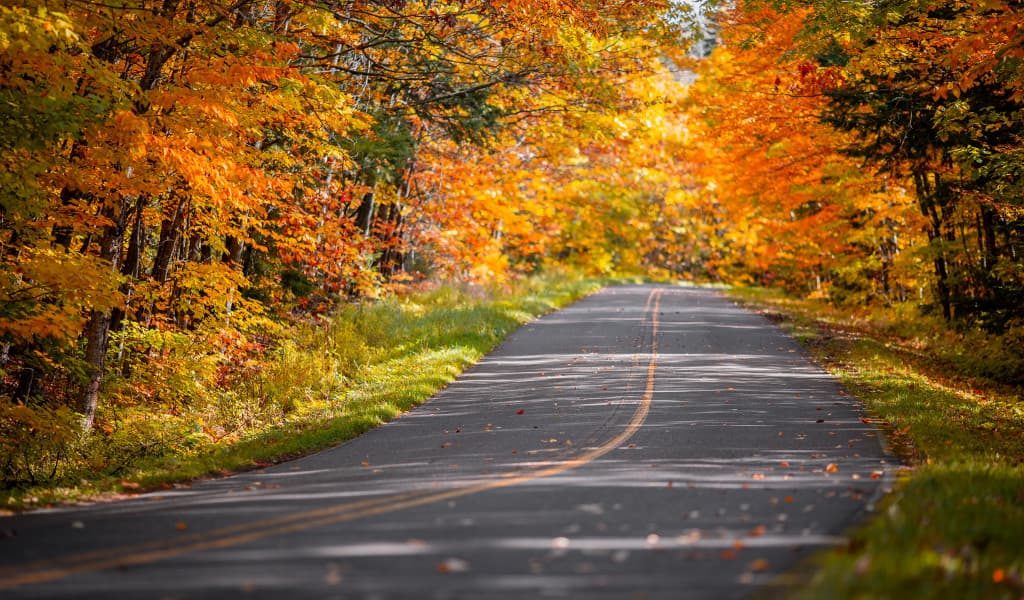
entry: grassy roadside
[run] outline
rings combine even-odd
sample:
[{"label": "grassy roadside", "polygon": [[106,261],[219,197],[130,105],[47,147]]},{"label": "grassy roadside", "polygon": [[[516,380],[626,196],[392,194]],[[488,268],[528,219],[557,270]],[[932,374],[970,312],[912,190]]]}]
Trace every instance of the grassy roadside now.
[{"label": "grassy roadside", "polygon": [[876,516],[852,534],[849,545],[820,555],[813,579],[796,596],[810,598],[1024,598],[1024,404],[1018,388],[983,377],[980,373],[1004,376],[1019,368],[997,339],[965,338],[951,332],[923,337],[916,332],[937,330],[934,324],[915,322],[908,317],[891,320],[864,317],[809,301],[794,300],[770,289],[736,288],[729,293],[738,301],[753,306],[784,325],[807,346],[814,357],[865,403],[869,412],[887,432],[891,446],[909,466]]},{"label": "grassy roadside", "polygon": [[327,323],[297,327],[276,352],[274,360],[240,383],[227,399],[210,405],[225,413],[190,416],[209,430],[211,423],[231,423],[242,433],[215,439],[198,433],[195,441],[162,445],[147,456],[100,468],[89,468],[86,460],[60,477],[36,486],[0,490],[0,507],[9,511],[94,498],[113,498],[119,493],[158,489],[206,476],[242,470],[303,455],[346,441],[422,403],[527,321],[568,304],[601,288],[605,281],[561,275],[526,279],[503,291],[457,289],[449,287],[342,309]]}]

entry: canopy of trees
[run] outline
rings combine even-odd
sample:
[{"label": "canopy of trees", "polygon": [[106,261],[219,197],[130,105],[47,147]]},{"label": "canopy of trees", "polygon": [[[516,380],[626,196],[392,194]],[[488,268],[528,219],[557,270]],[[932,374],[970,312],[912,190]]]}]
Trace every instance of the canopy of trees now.
[{"label": "canopy of trees", "polygon": [[740,2],[707,7],[718,46],[706,59],[687,54],[679,5],[657,0],[203,0],[1,0],[0,5],[0,351],[3,427],[45,428],[56,421],[116,435],[117,410],[171,414],[212,388],[229,389],[278,344],[287,323],[318,318],[352,299],[377,297],[422,281],[444,279],[496,283],[557,264],[593,273],[636,272],[658,276],[769,284],[843,303],[916,303],[962,326],[981,326],[1024,341],[1024,27],[1019,5],[1001,0],[850,2]]},{"label": "canopy of trees", "polygon": [[[378,295],[393,283],[433,274],[499,280],[542,254],[572,216],[561,215],[528,174],[532,143],[555,156],[573,143],[554,140],[560,126],[578,127],[567,114],[616,103],[615,80],[643,67],[650,50],[629,42],[641,29],[654,35],[662,7],[650,2],[438,1],[234,1],[140,0],[107,2],[0,2],[0,143],[3,360],[13,403],[45,396],[81,413],[90,427],[102,387],[118,376],[143,395],[155,393],[140,381],[188,366],[172,364],[185,347],[206,349],[224,376],[270,340],[282,319],[327,312],[341,299]],[[500,168],[502,160],[514,157],[523,170]],[[543,134],[531,127],[547,122]]]},{"label": "canopy of trees", "polygon": [[839,301],[863,303],[918,302],[963,326],[975,324],[1000,332],[1021,330],[1024,307],[1022,159],[1024,55],[1021,7],[1010,2],[912,2],[850,3],[825,0],[804,3],[750,1],[719,13],[724,44],[700,68],[702,77],[690,99],[695,142],[687,151],[702,186],[692,191],[693,215],[705,225],[688,230],[710,254],[701,264],[714,276],[777,283]]}]

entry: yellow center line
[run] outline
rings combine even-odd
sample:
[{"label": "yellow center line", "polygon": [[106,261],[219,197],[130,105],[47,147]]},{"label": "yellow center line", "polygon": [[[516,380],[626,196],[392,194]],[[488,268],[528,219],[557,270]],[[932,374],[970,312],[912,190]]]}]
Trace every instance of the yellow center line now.
[{"label": "yellow center line", "polygon": [[0,589],[57,580],[74,574],[149,563],[192,552],[229,547],[269,537],[420,506],[520,484],[560,474],[587,464],[618,448],[637,432],[648,416],[654,395],[658,353],[659,312],[662,289],[651,291],[645,306],[645,312],[650,314],[651,340],[645,390],[630,421],[620,433],[601,444],[571,459],[518,475],[437,492],[421,491],[337,505],[218,529],[177,538],[80,554],[60,559],[10,567],[1,573]]}]

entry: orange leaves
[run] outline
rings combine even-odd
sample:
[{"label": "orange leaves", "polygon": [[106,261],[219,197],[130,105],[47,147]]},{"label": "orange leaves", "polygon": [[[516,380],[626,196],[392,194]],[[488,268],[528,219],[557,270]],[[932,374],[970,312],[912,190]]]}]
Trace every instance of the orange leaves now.
[{"label": "orange leaves", "polygon": [[[6,63],[0,81],[11,93],[0,132],[17,146],[0,154],[5,196],[2,240],[9,245],[0,299],[20,309],[0,326],[29,355],[42,338],[71,342],[91,320],[89,360],[93,367],[126,374],[115,392],[127,403],[164,401],[171,411],[257,371],[283,322],[326,313],[350,297],[374,297],[428,277],[499,283],[549,263],[572,262],[599,273],[641,265],[658,245],[649,216],[674,172],[674,152],[686,131],[671,112],[672,75],[661,67],[656,81],[638,83],[625,75],[652,56],[653,44],[621,37],[615,18],[646,22],[661,9],[654,3],[568,3],[538,0],[450,5],[414,1],[362,7],[359,19],[342,18],[328,7],[282,0],[253,13],[228,2],[171,3],[162,11],[137,11],[116,3],[100,11],[72,2],[66,16],[0,6],[0,44]],[[224,435],[197,424],[196,440]],[[116,366],[108,362],[111,339],[118,347]],[[424,39],[425,29],[444,34]],[[589,108],[612,107],[605,115]]]},{"label": "orange leaves", "polygon": [[779,13],[764,4],[754,9],[736,8],[723,20],[722,37],[726,42],[698,67],[700,77],[692,87],[691,134],[695,144],[685,152],[704,188],[697,188],[697,208],[711,224],[698,244],[708,256],[711,270],[722,278],[785,285],[799,292],[829,298],[833,273],[842,272],[846,285],[853,278],[877,276],[876,249],[894,238],[906,246],[920,236],[917,229],[903,230],[904,223],[915,222],[913,201],[898,184],[866,171],[842,151],[853,138],[824,124],[820,117],[831,101],[826,93],[844,84],[848,75],[842,67],[800,54],[800,35],[810,9]]}]

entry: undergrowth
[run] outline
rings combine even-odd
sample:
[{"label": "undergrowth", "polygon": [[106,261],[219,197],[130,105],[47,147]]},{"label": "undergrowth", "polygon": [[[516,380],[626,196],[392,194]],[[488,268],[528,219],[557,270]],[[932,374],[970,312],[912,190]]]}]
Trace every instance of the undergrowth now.
[{"label": "undergrowth", "polygon": [[[77,415],[70,411],[49,411],[8,404],[0,408],[0,462],[6,462],[6,473],[19,473],[0,492],[0,502],[8,511],[78,500],[99,494],[154,489],[200,477],[242,470],[305,454],[342,442],[393,418],[430,397],[526,321],[567,304],[601,288],[601,281],[562,275],[525,279],[501,290],[447,287],[377,301],[346,305],[327,320],[293,325],[276,334],[272,345],[245,365],[234,365],[227,379],[212,387],[218,373],[204,373],[205,364],[177,367],[172,377],[162,372],[147,373],[163,397],[143,399],[121,398],[106,403],[97,418],[98,430],[86,435],[78,433]],[[116,384],[107,393],[117,395]]]}]

